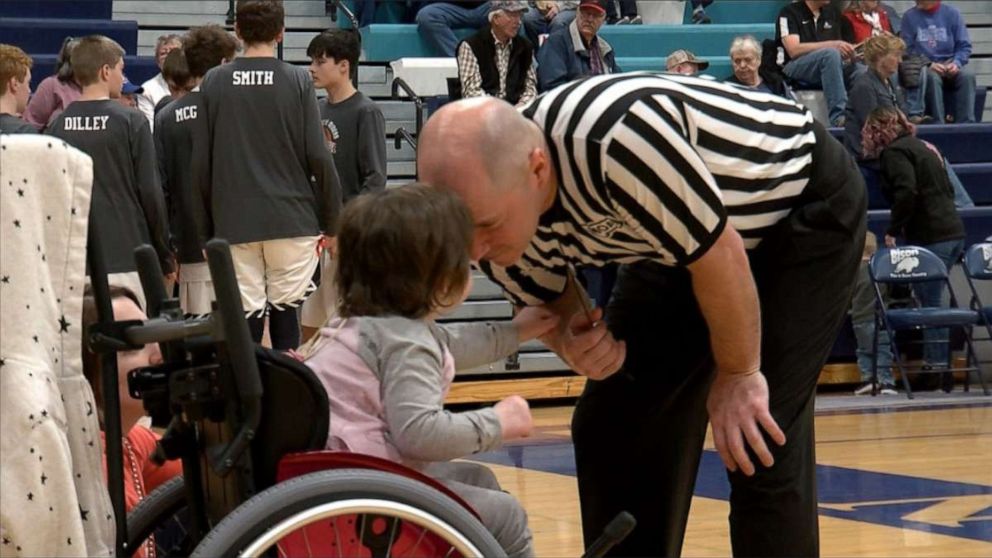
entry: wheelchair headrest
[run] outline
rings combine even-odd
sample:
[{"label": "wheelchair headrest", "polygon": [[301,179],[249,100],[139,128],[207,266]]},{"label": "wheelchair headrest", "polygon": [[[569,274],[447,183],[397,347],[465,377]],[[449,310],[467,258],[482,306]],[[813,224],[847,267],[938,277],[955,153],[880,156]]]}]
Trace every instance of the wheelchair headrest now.
[{"label": "wheelchair headrest", "polygon": [[966,272],[971,279],[992,280],[992,242],[974,244],[966,251],[964,259]]},{"label": "wheelchair headrest", "polygon": [[873,281],[883,283],[909,283],[945,280],[947,276],[947,269],[941,259],[932,252],[924,248],[916,246],[907,246],[895,248],[882,248],[871,259],[869,267]]}]

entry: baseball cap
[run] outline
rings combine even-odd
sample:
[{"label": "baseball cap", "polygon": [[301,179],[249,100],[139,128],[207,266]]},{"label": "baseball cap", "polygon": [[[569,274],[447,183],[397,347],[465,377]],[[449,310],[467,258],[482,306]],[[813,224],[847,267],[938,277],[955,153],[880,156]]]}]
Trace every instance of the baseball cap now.
[{"label": "baseball cap", "polygon": [[680,49],[671,53],[666,60],[666,68],[672,68],[680,64],[687,62],[696,64],[700,70],[706,70],[709,66],[709,62],[698,58],[689,50]]},{"label": "baseball cap", "polygon": [[579,9],[586,8],[590,8],[605,14],[606,10],[602,0],[581,0],[579,4]]},{"label": "baseball cap", "polygon": [[497,11],[514,12],[525,12],[529,10],[529,6],[525,0],[490,0],[490,11],[493,12]]},{"label": "baseball cap", "polygon": [[121,93],[130,95],[143,93],[143,87],[136,85],[129,81],[127,77],[125,76],[122,86]]}]

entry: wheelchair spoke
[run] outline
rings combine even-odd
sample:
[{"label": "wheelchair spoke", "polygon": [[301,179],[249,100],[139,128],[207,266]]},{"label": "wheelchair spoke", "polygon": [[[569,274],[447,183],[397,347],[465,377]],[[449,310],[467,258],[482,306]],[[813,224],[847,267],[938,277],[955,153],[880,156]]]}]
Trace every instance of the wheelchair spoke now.
[{"label": "wheelchair spoke", "polygon": [[388,558],[392,556],[392,550],[393,544],[396,539],[396,531],[401,522],[400,520],[394,520],[392,527],[390,531],[389,539],[389,543],[386,552],[386,557]]},{"label": "wheelchair spoke", "polygon": [[425,528],[421,528],[420,536],[410,550],[412,555],[414,550],[418,549],[420,545],[428,533],[428,530]]},{"label": "wheelchair spoke", "polygon": [[337,522],[338,518],[334,518],[332,521],[334,532],[337,550],[338,558],[343,558],[341,538]]},{"label": "wheelchair spoke", "polygon": [[312,557],[314,556],[309,539],[308,534],[308,530],[305,526],[302,530],[303,532],[303,536],[307,551],[307,556]]}]

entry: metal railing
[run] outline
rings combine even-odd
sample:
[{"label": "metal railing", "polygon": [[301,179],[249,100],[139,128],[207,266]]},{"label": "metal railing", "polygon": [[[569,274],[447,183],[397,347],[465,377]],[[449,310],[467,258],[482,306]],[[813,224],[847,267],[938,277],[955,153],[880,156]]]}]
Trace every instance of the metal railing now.
[{"label": "metal railing", "polygon": [[416,106],[415,125],[415,134],[419,137],[423,124],[424,102],[402,78],[397,77],[393,79],[391,90],[391,98],[394,100],[400,100],[400,90],[402,90]]},{"label": "metal railing", "polygon": [[395,131],[394,138],[394,146],[396,150],[400,150],[402,147],[402,142],[405,141],[414,149],[415,153],[417,149],[417,141],[413,135],[402,127],[398,127]]}]

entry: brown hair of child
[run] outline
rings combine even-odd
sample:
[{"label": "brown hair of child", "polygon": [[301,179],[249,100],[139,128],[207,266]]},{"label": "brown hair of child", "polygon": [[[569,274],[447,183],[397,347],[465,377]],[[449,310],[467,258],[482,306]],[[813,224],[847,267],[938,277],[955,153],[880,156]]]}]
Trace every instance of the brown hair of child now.
[{"label": "brown hair of child", "polygon": [[470,252],[474,227],[470,213],[460,198],[450,192],[422,183],[414,183],[402,187],[365,194],[352,200],[343,211],[337,237],[337,277],[341,316],[400,316],[412,319],[420,319],[458,299],[468,283],[470,271]]},{"label": "brown hair of child", "polygon": [[104,66],[115,67],[125,54],[124,49],[115,41],[107,37],[99,35],[90,35],[79,40],[71,52],[70,61],[76,81],[83,87],[96,84],[100,79],[100,71]]},{"label": "brown hair of child", "polygon": [[226,60],[233,60],[238,48],[238,40],[219,25],[213,25],[200,26],[191,28],[184,38],[182,49],[184,53],[189,72],[193,78],[201,78],[212,68],[220,65]]},{"label": "brown hair of child", "polygon": [[247,45],[275,42],[284,29],[285,14],[282,1],[277,0],[238,0],[236,10],[236,29],[238,34]]}]

